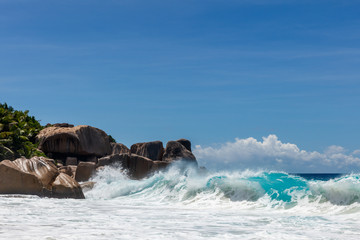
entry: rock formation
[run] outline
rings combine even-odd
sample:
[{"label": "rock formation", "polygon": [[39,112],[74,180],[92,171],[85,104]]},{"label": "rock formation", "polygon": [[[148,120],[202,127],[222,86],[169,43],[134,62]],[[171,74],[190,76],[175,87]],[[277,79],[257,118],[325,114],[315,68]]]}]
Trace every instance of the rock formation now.
[{"label": "rock formation", "polygon": [[64,173],[59,173],[59,174],[55,180],[52,185],[52,188],[51,197],[60,198],[70,198],[83,199],[85,198],[81,187],[78,182],[76,182],[73,178],[68,175]]},{"label": "rock formation", "polygon": [[137,143],[132,145],[130,149],[130,152],[135,154],[141,156],[148,158],[152,160],[161,160],[164,152],[163,143],[160,141],[153,141],[151,142]]},{"label": "rock formation", "polygon": [[[41,157],[34,157],[30,159],[20,158],[13,161],[5,160],[0,163],[0,194],[29,194],[50,197],[73,198],[85,198],[78,183],[68,175],[59,172],[53,162],[49,159]],[[69,176],[67,177],[62,176],[64,175]]]},{"label": "rock formation", "polygon": [[92,162],[80,162],[78,166],[77,167],[75,175],[75,180],[79,182],[87,181],[95,172],[96,168],[96,164]]},{"label": "rock formation", "polygon": [[189,140],[183,139],[179,139],[178,141],[169,141],[164,152],[164,150],[162,142],[158,141],[133,144],[130,149],[130,153],[112,154],[112,155],[103,157],[98,159],[97,167],[100,168],[108,165],[112,165],[116,164],[122,167],[129,176],[133,178],[138,179],[145,177],[153,172],[164,168],[174,161],[183,160],[190,162],[197,165],[196,157],[191,153],[191,144]]},{"label": "rock formation", "polygon": [[158,170],[165,168],[170,163],[159,161],[154,161],[148,158],[134,154],[124,153],[126,154],[116,154],[102,158],[98,159],[98,167],[109,165],[117,165],[121,167],[129,176],[135,179],[139,179],[145,177],[151,173]]},{"label": "rock formation", "polygon": [[[87,181],[95,173],[97,169],[103,168],[108,165],[118,164],[131,178],[140,179],[145,177],[154,172],[167,167],[170,163],[180,160],[184,160],[197,165],[197,161],[191,150],[191,142],[186,139],[180,139],[176,141],[168,141],[165,150],[161,141],[146,142],[133,144],[129,150],[126,146],[120,143],[110,143],[110,138],[105,132],[97,128],[84,125],[76,126],[65,123],[47,125],[36,137],[39,143],[39,149],[50,158],[38,157],[34,157],[30,159],[23,158],[19,158],[13,161],[7,160],[0,162],[0,194],[30,194],[47,197],[68,198],[85,198],[78,181],[82,182]],[[11,150],[0,144],[0,151],[1,155],[6,157],[13,156]]]},{"label": "rock formation", "polygon": [[148,158],[134,154],[131,154],[123,158],[121,164],[123,168],[127,170],[129,175],[130,176],[136,179],[140,179],[145,177],[149,175],[151,173],[155,171],[161,169],[159,168],[164,167],[164,164],[161,164],[161,161],[154,161]]},{"label": "rock formation", "polygon": [[74,127],[74,125],[73,124],[65,123],[56,123],[54,124],[48,124],[47,127],[53,126],[54,127]]},{"label": "rock formation", "polygon": [[112,154],[128,153],[130,152],[129,148],[127,148],[124,144],[118,143],[113,143],[112,141],[111,146],[112,150]]},{"label": "rock formation", "polygon": [[70,165],[77,165],[78,163],[78,161],[76,157],[66,157],[66,161],[65,162],[67,166]]},{"label": "rock formation", "polygon": [[68,157],[76,157],[80,160],[85,160],[97,157],[102,157],[111,154],[112,150],[108,135],[104,131],[90,126],[82,125],[74,127],[67,127],[72,125],[66,125],[63,127],[56,125],[43,129],[37,136],[39,143],[39,148],[50,157],[56,159],[58,158],[64,160]]},{"label": "rock formation", "polygon": [[185,139],[180,139],[175,142],[178,142],[184,146],[188,151],[192,152],[191,147],[191,142],[189,140]]},{"label": "rock formation", "polygon": [[109,165],[121,164],[122,160],[125,156],[129,156],[131,154],[127,153],[124,153],[126,154],[115,154],[101,158],[98,159],[97,167],[101,167]]},{"label": "rock formation", "polygon": [[0,163],[0,194],[31,194],[43,196],[45,191],[43,191],[44,187],[40,180],[33,174],[25,172],[18,168],[16,164],[9,160],[5,160]]},{"label": "rock formation", "polygon": [[164,154],[162,160],[168,162],[176,161],[177,160],[184,160],[189,162],[194,163],[197,165],[197,162],[195,157],[192,153],[192,152],[187,149],[184,145],[177,141],[169,141],[166,146]]},{"label": "rock formation", "polygon": [[90,190],[95,186],[96,182],[83,182],[85,183],[81,183],[80,185],[83,191],[85,192]]},{"label": "rock formation", "polygon": [[76,168],[74,172],[72,168],[70,167],[72,166],[60,166],[62,167],[58,167],[60,173],[64,173],[74,178],[75,176]]}]

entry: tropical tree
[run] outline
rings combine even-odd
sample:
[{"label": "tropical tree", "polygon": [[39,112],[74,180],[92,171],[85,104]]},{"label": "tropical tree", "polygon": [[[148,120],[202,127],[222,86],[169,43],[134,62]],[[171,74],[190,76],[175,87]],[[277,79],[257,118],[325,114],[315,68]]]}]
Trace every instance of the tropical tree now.
[{"label": "tropical tree", "polygon": [[43,153],[37,149],[36,136],[43,127],[41,125],[34,117],[28,115],[29,111],[22,111],[14,110],[10,105],[9,107],[6,103],[2,104],[0,102],[0,161],[6,159],[14,159],[23,156],[29,158],[36,155],[43,155]]}]

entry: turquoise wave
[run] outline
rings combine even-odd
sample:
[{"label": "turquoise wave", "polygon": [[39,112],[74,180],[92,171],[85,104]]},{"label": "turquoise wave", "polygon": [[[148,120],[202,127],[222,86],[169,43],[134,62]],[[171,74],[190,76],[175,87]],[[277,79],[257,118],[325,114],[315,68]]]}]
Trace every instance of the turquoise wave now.
[{"label": "turquoise wave", "polygon": [[87,198],[102,199],[130,198],[134,200],[142,200],[162,202],[181,202],[187,204],[201,201],[205,203],[218,202],[267,202],[272,206],[276,206],[280,205],[285,208],[290,208],[296,206],[302,202],[321,204],[324,203],[329,203],[333,205],[350,205],[356,203],[360,203],[360,175],[356,174],[346,175],[326,181],[310,180],[283,172],[267,171],[255,171],[210,172],[204,173],[190,167],[179,165],[174,165],[166,171],[156,173],[148,178],[141,180],[132,180],[126,177],[119,168],[113,167],[107,167],[93,179],[96,183],[93,189],[85,193]]}]

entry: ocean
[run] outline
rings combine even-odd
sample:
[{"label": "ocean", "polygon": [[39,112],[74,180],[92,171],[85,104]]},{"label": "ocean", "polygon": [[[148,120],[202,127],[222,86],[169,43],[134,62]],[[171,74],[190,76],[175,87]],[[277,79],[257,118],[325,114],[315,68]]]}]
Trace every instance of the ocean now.
[{"label": "ocean", "polygon": [[177,239],[360,239],[360,174],[289,174],[285,172],[269,171],[218,171],[200,172],[190,167],[174,165],[166,171],[157,173],[146,179],[140,180],[129,179],[118,167],[106,167],[92,179],[96,183],[93,189],[85,191],[86,200],[40,198],[35,196],[15,195],[0,195],[0,239]]}]

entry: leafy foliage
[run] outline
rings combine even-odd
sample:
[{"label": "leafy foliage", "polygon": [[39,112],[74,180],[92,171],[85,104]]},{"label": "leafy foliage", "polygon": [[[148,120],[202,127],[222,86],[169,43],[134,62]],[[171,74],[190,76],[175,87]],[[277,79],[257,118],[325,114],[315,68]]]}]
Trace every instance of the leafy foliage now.
[{"label": "leafy foliage", "polygon": [[115,143],[116,143],[116,141],[111,135],[107,135],[109,136],[109,141]]},{"label": "leafy foliage", "polygon": [[34,156],[45,155],[37,149],[36,136],[43,127],[41,125],[34,117],[28,115],[29,111],[20,111],[14,110],[10,105],[9,107],[6,103],[2,104],[0,102],[0,161],[6,159],[12,159],[24,156],[28,158]]}]

